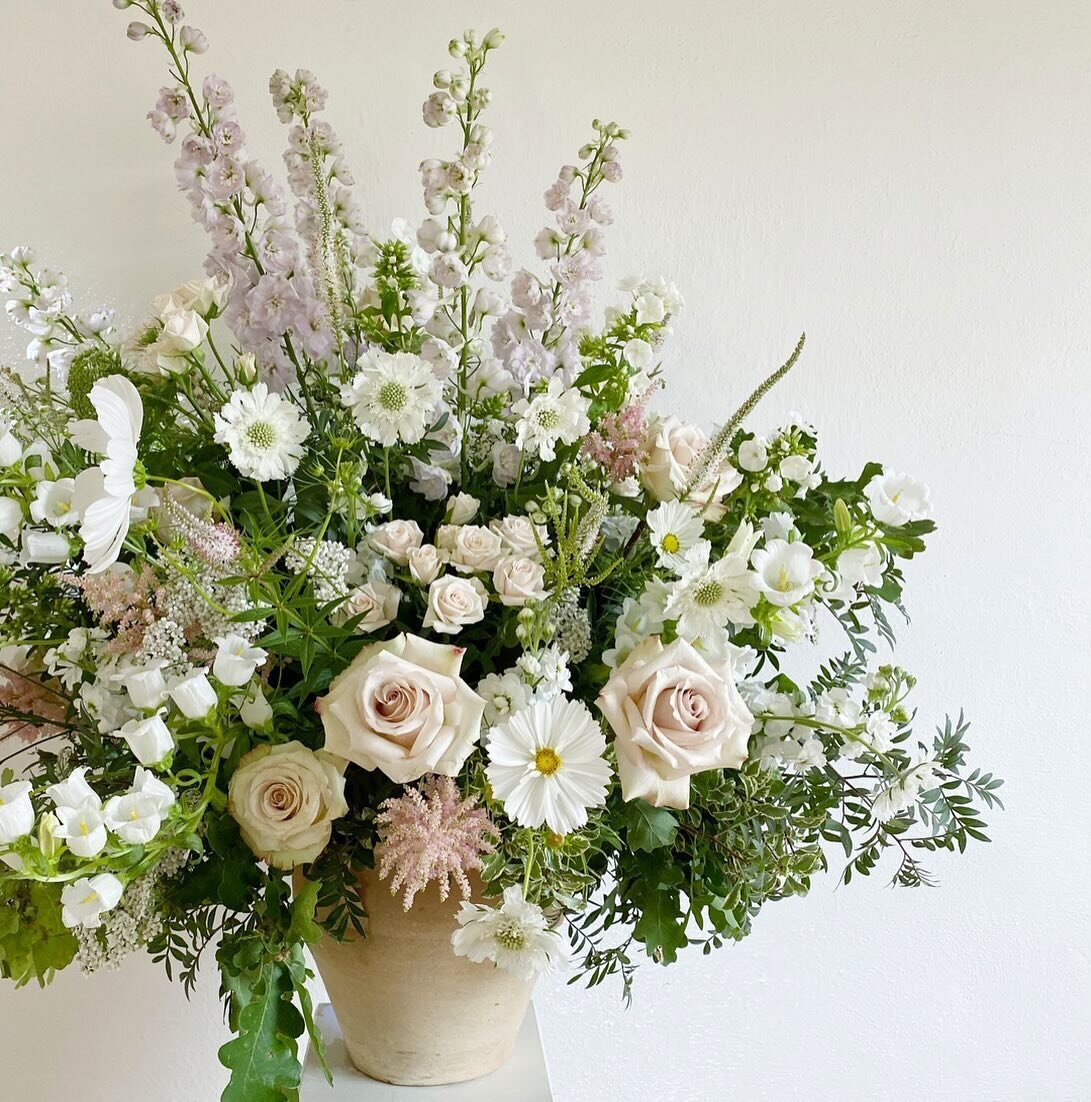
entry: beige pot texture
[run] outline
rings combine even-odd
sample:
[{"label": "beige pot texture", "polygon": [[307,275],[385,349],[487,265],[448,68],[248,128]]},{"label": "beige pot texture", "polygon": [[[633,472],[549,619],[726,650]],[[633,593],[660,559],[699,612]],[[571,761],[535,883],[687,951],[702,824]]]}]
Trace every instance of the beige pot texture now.
[{"label": "beige pot texture", "polygon": [[[363,938],[351,931],[344,943],[325,935],[311,950],[334,1009],[353,1065],[371,1078],[398,1085],[440,1085],[474,1079],[498,1069],[509,1057],[523,1022],[534,985],[488,963],[475,963],[454,954],[450,941],[461,899],[456,887],[444,902],[434,881],[416,897],[408,913],[373,870],[366,870],[359,879],[359,894],[368,915]],[[481,902],[480,884],[475,882],[474,902]]]}]

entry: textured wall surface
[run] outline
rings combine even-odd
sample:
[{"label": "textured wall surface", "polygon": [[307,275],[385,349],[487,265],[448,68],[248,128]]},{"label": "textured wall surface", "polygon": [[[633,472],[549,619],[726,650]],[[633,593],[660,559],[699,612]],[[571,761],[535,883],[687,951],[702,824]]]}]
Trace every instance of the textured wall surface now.
[{"label": "textured wall surface", "polygon": [[[451,141],[422,127],[418,109],[452,32],[502,23],[510,36],[491,73],[498,158],[482,186],[481,209],[497,212],[525,261],[543,216],[540,193],[583,141],[593,114],[619,119],[634,130],[609,240],[612,275],[666,273],[683,287],[688,303],[669,353],[672,407],[685,416],[719,418],[808,330],[805,364],[756,413],[755,427],[772,427],[788,410],[803,409],[820,427],[827,467],[843,473],[876,456],[931,483],[940,528],[925,559],[911,563],[901,659],[921,677],[916,696],[923,730],[965,704],[981,762],[1006,776],[1009,812],[995,820],[994,842],[961,861],[936,859],[940,890],[889,891],[882,876],[837,892],[830,876],[805,899],[770,906],[747,943],[667,969],[645,968],[627,1013],[616,992],[544,984],[539,1004],[559,1102],[884,1099],[1084,1100],[1091,1089],[1088,941],[1087,749],[1091,242],[1091,14],[1082,0],[924,0],[918,3],[784,0],[534,4],[473,0],[454,6],[362,0],[189,0],[190,16],[213,40],[204,63],[234,80],[252,151],[276,166],[283,138],[264,91],[272,67],[311,66],[333,92],[329,117],[344,137],[372,226],[421,213],[415,165]],[[69,275],[80,297],[114,300],[124,318],[138,320],[154,294],[198,273],[204,242],[173,189],[172,157],[142,120],[165,76],[157,49],[124,41],[125,16],[103,0],[4,0],[0,18],[3,160],[0,172],[0,244],[30,243]],[[134,961],[110,977],[63,976],[48,992],[0,990],[0,1059],[5,1098],[178,1102],[215,1099],[221,1079],[214,1052],[223,1037],[210,973],[192,1005],[148,962]]]}]

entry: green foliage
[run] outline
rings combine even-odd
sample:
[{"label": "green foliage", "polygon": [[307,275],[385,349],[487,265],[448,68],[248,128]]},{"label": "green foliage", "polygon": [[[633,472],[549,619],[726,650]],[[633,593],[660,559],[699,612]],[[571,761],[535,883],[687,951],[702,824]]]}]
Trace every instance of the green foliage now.
[{"label": "green foliage", "polygon": [[65,928],[61,919],[61,884],[23,881],[0,883],[0,974],[21,986],[35,979],[43,987],[52,979],[55,972],[67,966],[75,956],[78,944],[71,931]]}]

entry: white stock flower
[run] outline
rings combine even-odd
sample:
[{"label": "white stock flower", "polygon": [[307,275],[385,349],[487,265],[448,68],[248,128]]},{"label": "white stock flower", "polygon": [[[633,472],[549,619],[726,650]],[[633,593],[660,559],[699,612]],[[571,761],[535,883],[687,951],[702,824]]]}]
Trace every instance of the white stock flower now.
[{"label": "white stock flower", "polygon": [[502,904],[497,907],[463,901],[457,917],[459,928],[450,936],[454,953],[477,963],[488,961],[526,981],[555,968],[566,959],[565,943],[560,933],[550,928],[541,908],[525,900],[519,885],[505,887]]},{"label": "white stock flower", "polygon": [[112,375],[96,381],[88,396],[98,418],[73,422],[70,426],[71,439],[81,448],[104,456],[99,466],[83,470],[74,481],[72,507],[82,519],[80,535],[84,543],[83,555],[90,573],[99,573],[116,561],[129,528],[132,500],[136,493],[137,446],[143,423],[143,405],[137,388],[124,376]]},{"label": "white stock flower", "polygon": [[587,824],[588,808],[604,806],[612,770],[604,758],[606,743],[602,730],[584,703],[559,696],[550,701],[536,700],[490,730],[487,737],[488,764],[485,772],[495,795],[503,804],[506,815],[520,825],[536,828],[544,825],[558,834],[566,834]]},{"label": "white stock flower", "polygon": [[279,394],[271,393],[265,383],[257,383],[251,390],[235,390],[228,401],[214,417],[215,441],[228,449],[230,461],[240,473],[259,482],[286,479],[294,473],[303,454],[302,444],[310,432],[310,425],[293,403]]},{"label": "white stock flower", "polygon": [[738,465],[747,472],[754,473],[764,470],[768,463],[768,452],[764,441],[758,436],[745,441],[740,445],[738,455]]},{"label": "white stock flower", "polygon": [[221,684],[233,687],[241,686],[247,683],[253,675],[256,669],[264,663],[267,653],[264,649],[252,646],[248,640],[236,634],[231,634],[213,639],[218,647],[212,670],[213,675]]},{"label": "white stock flower", "polygon": [[74,478],[63,478],[56,481],[43,480],[36,486],[35,499],[30,506],[30,513],[32,520],[39,524],[49,524],[55,527],[61,527],[71,525],[79,520],[78,514],[73,508],[75,485]]},{"label": "white stock flower", "polygon": [[442,384],[435,376],[429,364],[420,357],[407,352],[389,353],[369,348],[356,362],[360,370],[351,382],[341,387],[341,403],[351,410],[357,425],[368,438],[388,448],[399,442],[414,443],[422,438],[430,426],[430,421],[442,397]]},{"label": "white stock flower", "polygon": [[648,513],[646,519],[659,564],[677,570],[682,566],[686,552],[690,550],[702,536],[704,528],[703,522],[688,505],[673,500],[664,502]]},{"label": "white stock flower", "polygon": [[812,550],[807,544],[800,542],[789,543],[775,538],[751,554],[751,562],[757,572],[756,577],[757,586],[769,602],[780,607],[787,607],[798,603],[813,592],[815,579],[822,573],[822,564],[814,560]]},{"label": "white stock flower", "polygon": [[578,390],[565,388],[560,378],[552,377],[546,390],[529,399],[522,399],[512,407],[512,413],[519,417],[516,428],[516,445],[546,461],[555,460],[557,443],[568,445],[576,443],[591,430],[587,413],[590,403]]},{"label": "white stock flower", "polygon": [[932,511],[929,489],[926,485],[905,474],[884,472],[871,478],[864,491],[876,520],[891,526],[901,526],[909,522],[928,518]]},{"label": "white stock flower", "polygon": [[63,924],[69,928],[80,926],[91,929],[101,925],[101,914],[112,909],[120,900],[124,887],[120,879],[111,873],[102,873],[92,877],[80,878],[64,887],[61,894]]},{"label": "white stock flower", "polygon": [[0,845],[7,845],[30,833],[34,826],[35,818],[34,809],[30,799],[31,783],[24,781],[17,781],[4,785],[0,785]]},{"label": "white stock flower", "polygon": [[476,692],[485,701],[484,720],[490,727],[498,724],[528,704],[532,696],[530,688],[515,670],[509,669],[501,674],[493,673],[486,675],[477,686]]}]

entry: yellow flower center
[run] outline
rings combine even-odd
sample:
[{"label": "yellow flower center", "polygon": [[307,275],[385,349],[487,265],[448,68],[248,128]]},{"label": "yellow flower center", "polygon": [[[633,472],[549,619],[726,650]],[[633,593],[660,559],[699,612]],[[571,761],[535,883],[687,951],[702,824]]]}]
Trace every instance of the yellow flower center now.
[{"label": "yellow flower center", "polygon": [[555,773],[559,768],[561,764],[561,759],[557,753],[551,748],[542,748],[537,751],[534,760],[535,767],[541,774],[549,776]]},{"label": "yellow flower center", "polygon": [[672,554],[677,552],[680,548],[680,542],[677,536],[673,533],[667,533],[663,538],[661,542],[661,546],[664,551]]}]

